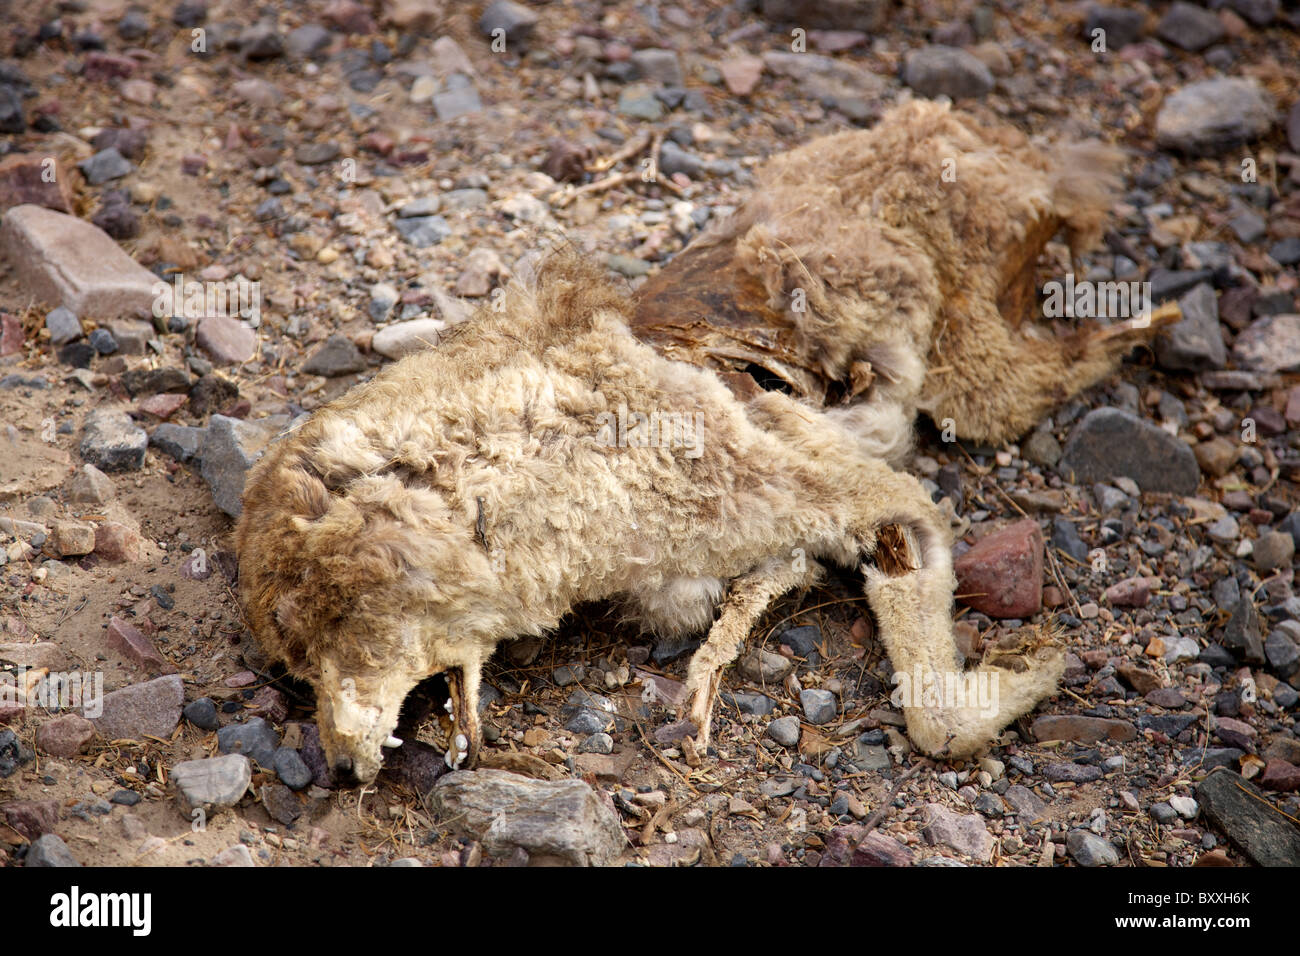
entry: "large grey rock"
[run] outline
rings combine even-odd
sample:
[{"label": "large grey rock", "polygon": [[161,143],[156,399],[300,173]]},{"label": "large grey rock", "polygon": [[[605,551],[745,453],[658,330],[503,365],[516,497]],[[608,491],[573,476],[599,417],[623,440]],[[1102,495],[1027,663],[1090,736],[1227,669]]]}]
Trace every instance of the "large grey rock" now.
[{"label": "large grey rock", "polygon": [[247,471],[262,455],[282,424],[282,416],[264,420],[265,424],[240,420],[220,415],[212,415],[203,442],[203,455],[200,473],[212,492],[215,503],[228,515],[237,518],[242,511],[242,495]]},{"label": "large grey rock", "polygon": [[1066,847],[1069,854],[1080,866],[1090,867],[1112,866],[1119,862],[1119,855],[1111,843],[1088,831],[1080,829],[1071,829],[1067,835]]},{"label": "large grey rock", "polygon": [[24,863],[25,867],[80,867],[81,865],[63,840],[55,834],[46,834],[33,841],[29,849]]},{"label": "large grey rock", "polygon": [[1199,482],[1200,470],[1192,449],[1182,440],[1128,412],[1113,408],[1102,408],[1091,411],[1072,432],[1057,469],[1068,481],[1085,484],[1109,481],[1117,477],[1128,477],[1145,491],[1168,492],[1185,495],[1195,493]]},{"label": "large grey rock", "polygon": [[980,59],[960,48],[938,45],[911,51],[906,58],[903,71],[903,82],[924,96],[933,98],[944,94],[953,100],[982,97],[994,87],[994,81],[991,71]]},{"label": "large grey rock", "polygon": [[101,736],[109,741],[117,739],[139,739],[145,736],[167,739],[179,722],[184,700],[184,689],[181,677],[176,673],[145,682],[134,684],[104,695],[102,703],[102,713],[97,717],[91,712],[87,713]]},{"label": "large grey rock", "polygon": [[113,471],[138,470],[143,466],[149,439],[147,433],[134,422],[124,411],[101,409],[87,415],[79,448],[81,456],[88,462],[105,472]]},{"label": "large grey rock", "polygon": [[151,312],[157,278],[130,258],[107,234],[87,221],[27,203],[7,210],[0,226],[0,250],[27,294],[52,306],[64,306],[78,315],[92,315],[101,319]]},{"label": "large grey rock", "polygon": [[241,754],[227,754],[222,756],[182,762],[173,767],[170,776],[177,789],[177,803],[188,817],[195,808],[209,813],[215,810],[236,805],[244,795],[251,781],[252,769],[249,759]]},{"label": "large grey rock", "polygon": [[622,828],[612,808],[586,783],[576,780],[541,781],[498,770],[480,770],[475,772],[459,771],[443,776],[434,788],[431,802],[445,824],[456,834],[480,840],[490,855],[508,855],[517,848],[525,851],[532,865],[559,864],[582,866],[604,866],[613,863],[626,844]]},{"label": "large grey rock", "polygon": [[1265,797],[1253,783],[1228,770],[1219,770],[1210,774],[1197,786],[1196,795],[1206,818],[1227,836],[1228,840],[1259,867],[1300,867],[1300,828],[1273,809]]},{"label": "large grey rock", "polygon": [[1240,78],[1216,78],[1187,85],[1165,99],[1156,117],[1157,143],[1162,147],[1181,151],[1195,156],[1219,154],[1261,136],[1271,128],[1276,118],[1272,97],[1253,80]]},{"label": "large grey rock", "polygon": [[1156,356],[1162,368],[1174,370],[1190,370],[1221,369],[1226,363],[1228,353],[1220,330],[1217,299],[1213,286],[1203,282],[1181,297],[1179,303],[1184,319],[1161,333],[1156,340]]},{"label": "large grey rock", "polygon": [[254,760],[261,766],[267,768],[273,767],[275,756],[280,744],[279,736],[272,726],[260,717],[254,717],[243,723],[232,723],[218,730],[218,747],[223,754],[239,754]]}]

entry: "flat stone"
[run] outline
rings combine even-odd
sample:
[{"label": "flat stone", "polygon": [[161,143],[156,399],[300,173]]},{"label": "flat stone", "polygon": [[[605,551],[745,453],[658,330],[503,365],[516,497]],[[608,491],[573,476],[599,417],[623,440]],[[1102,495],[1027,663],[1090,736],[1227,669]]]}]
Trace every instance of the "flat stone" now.
[{"label": "flat stone", "polygon": [[1160,676],[1142,665],[1130,662],[1120,663],[1116,669],[1117,677],[1134,690],[1143,695],[1149,694],[1161,688],[1162,684]]},{"label": "flat stone", "polygon": [[1200,471],[1193,451],[1186,443],[1155,425],[1117,408],[1100,408],[1088,413],[1071,434],[1057,470],[1071,483],[1089,483],[1111,481],[1117,477],[1129,477],[1144,491],[1156,491],[1187,495],[1195,493],[1199,483]]},{"label": "flat stone", "polygon": [[1130,721],[1075,715],[1046,715],[1034,720],[1031,731],[1037,741],[1064,740],[1082,743],[1095,743],[1103,740],[1121,742],[1137,739],[1137,730]]},{"label": "flat stone", "polygon": [[1084,783],[1099,780],[1104,774],[1100,767],[1085,765],[1067,761],[1055,761],[1046,763],[1042,769],[1043,776],[1052,783],[1063,782]]},{"label": "flat stone", "polygon": [[1269,372],[1286,372],[1300,370],[1300,314],[1285,314],[1263,315],[1237,336],[1233,349],[1233,354],[1238,363],[1256,371]]},{"label": "flat stone", "polygon": [[1158,578],[1144,577],[1137,577],[1123,580],[1107,588],[1104,593],[1107,601],[1112,607],[1144,607],[1149,601],[1152,588],[1160,583]]},{"label": "flat stone", "polygon": [[149,437],[125,412],[111,409],[99,409],[88,414],[85,420],[83,436],[78,448],[82,457],[103,471],[139,470],[143,465]]},{"label": "flat stone", "polygon": [[1276,118],[1272,98],[1253,79],[1235,78],[1215,78],[1194,83],[1184,87],[1164,99],[1156,118],[1157,141],[1159,146],[1197,156],[1217,155],[1261,136],[1271,128]]},{"label": "flat stone", "polygon": [[183,714],[190,723],[203,730],[214,731],[218,729],[220,725],[216,704],[210,698],[204,697],[191,702],[184,707]]},{"label": "flat stone", "polygon": [[1028,618],[1037,613],[1042,605],[1043,541],[1036,520],[1025,519],[985,537],[953,562],[958,584],[957,597],[974,610],[999,618]]},{"label": "flat stone", "polygon": [[1262,788],[1279,792],[1294,792],[1300,789],[1300,767],[1284,761],[1275,759],[1267,762],[1264,770],[1259,779],[1259,784]]},{"label": "flat stone", "polygon": [[295,791],[303,790],[312,782],[313,774],[301,757],[297,750],[286,747],[281,747],[275,751],[272,761],[273,769],[287,787]]},{"label": "flat stone", "polygon": [[157,278],[130,258],[106,233],[86,221],[29,203],[8,209],[0,226],[0,247],[28,295],[53,306],[63,306],[78,314],[105,318],[151,312]]},{"label": "flat stone", "polygon": [[470,84],[434,94],[432,101],[438,119],[445,122],[463,116],[478,112],[483,108],[477,89]]},{"label": "flat stone", "polygon": [[224,365],[244,363],[252,359],[257,351],[257,332],[243,322],[224,315],[214,315],[201,318],[196,329],[196,342],[216,363]]},{"label": "flat stone", "polygon": [[1259,867],[1300,867],[1300,829],[1275,811],[1255,784],[1228,770],[1219,770],[1208,775],[1197,787],[1197,797],[1207,820],[1227,836],[1229,841]]},{"label": "flat stone", "polygon": [[651,121],[659,120],[663,114],[663,105],[653,94],[653,90],[642,84],[633,84],[625,87],[620,93],[617,106],[618,112],[622,115],[630,118]]},{"label": "flat stone", "polygon": [[184,699],[184,688],[180,675],[172,674],[135,684],[104,695],[101,715],[97,717],[88,715],[101,735],[107,740],[124,739],[139,739],[146,736],[167,739],[179,722]]},{"label": "flat stone", "polygon": [[96,186],[127,175],[136,167],[114,148],[109,148],[98,152],[77,164],[89,185]]},{"label": "flat stone", "polygon": [[682,87],[685,81],[678,55],[673,49],[645,48],[633,52],[629,61],[634,68],[636,78],[653,81],[667,87]]},{"label": "flat stone", "polygon": [[170,779],[177,789],[176,799],[181,810],[188,818],[196,808],[208,813],[238,804],[247,790],[252,778],[252,767],[248,758],[240,754],[227,754],[223,756],[181,762],[171,768]]},{"label": "flat stone", "polygon": [[983,819],[978,815],[957,813],[938,803],[927,803],[920,833],[929,845],[945,845],[981,863],[988,863],[991,859],[994,841]]},{"label": "flat stone", "polygon": [[1222,477],[1235,465],[1241,448],[1219,435],[1206,441],[1201,442],[1192,448],[1199,467],[1204,473],[1212,478]]},{"label": "flat stone", "polygon": [[445,775],[435,785],[430,803],[452,833],[481,841],[485,850],[493,856],[508,856],[517,848],[525,851],[531,865],[557,864],[583,866],[605,866],[614,862],[627,842],[616,814],[586,783],[578,780],[541,781],[500,770],[481,770],[473,772],[458,771]]},{"label": "flat stone", "polygon": [[931,98],[946,96],[955,101],[965,98],[981,98],[994,88],[994,78],[988,67],[977,57],[958,47],[933,45],[909,52],[906,57],[902,74],[903,82],[923,96]]}]

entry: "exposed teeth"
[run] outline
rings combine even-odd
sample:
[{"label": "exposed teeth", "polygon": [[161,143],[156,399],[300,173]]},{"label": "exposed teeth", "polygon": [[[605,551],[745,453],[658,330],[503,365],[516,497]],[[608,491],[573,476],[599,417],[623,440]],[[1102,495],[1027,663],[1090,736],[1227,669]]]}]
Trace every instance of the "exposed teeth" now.
[{"label": "exposed teeth", "polygon": [[445,755],[444,759],[446,766],[450,769],[455,769],[455,758],[452,750],[448,749]]},{"label": "exposed teeth", "polygon": [[461,751],[466,751],[468,748],[468,741],[466,736],[462,734],[457,734],[454,742],[457,749]]},{"label": "exposed teeth", "polygon": [[[466,758],[467,752],[458,752],[452,749],[448,749],[444,758],[446,765],[449,769],[455,770],[459,768]],[[458,742],[464,739],[463,736],[458,736]]]},{"label": "exposed teeth", "polygon": [[453,714],[453,704],[451,699],[449,699],[445,702],[444,707],[445,711],[449,714]]},{"label": "exposed teeth", "polygon": [[391,735],[386,738],[386,739],[382,745],[387,748],[398,748],[402,746],[403,741],[395,736]]}]

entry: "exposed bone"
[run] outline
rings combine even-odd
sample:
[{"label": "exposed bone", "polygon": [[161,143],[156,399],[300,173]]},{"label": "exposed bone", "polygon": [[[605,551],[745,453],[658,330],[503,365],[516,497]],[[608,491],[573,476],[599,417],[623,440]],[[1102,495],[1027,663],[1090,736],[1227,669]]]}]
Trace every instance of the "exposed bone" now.
[{"label": "exposed bone", "polygon": [[392,749],[402,747],[403,741],[395,736],[389,735],[381,746]]}]

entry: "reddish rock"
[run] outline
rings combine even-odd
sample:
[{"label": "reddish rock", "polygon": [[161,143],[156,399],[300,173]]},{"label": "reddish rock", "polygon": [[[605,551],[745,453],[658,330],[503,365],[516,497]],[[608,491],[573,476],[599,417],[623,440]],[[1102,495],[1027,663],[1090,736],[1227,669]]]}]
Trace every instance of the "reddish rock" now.
[{"label": "reddish rock", "polygon": [[69,214],[73,209],[73,198],[66,171],[61,168],[56,157],[29,153],[10,155],[0,161],[0,212],[21,204],[33,204]]},{"label": "reddish rock", "polygon": [[25,338],[21,323],[13,316],[7,313],[0,313],[0,357],[16,354],[22,350]]},{"label": "reddish rock", "polygon": [[742,55],[722,61],[719,65],[719,70],[728,89],[734,95],[745,96],[752,92],[760,80],[764,67],[763,61],[759,57],[748,55]]},{"label": "reddish rock", "polygon": [[196,342],[217,362],[223,364],[238,364],[251,360],[256,351],[257,339],[255,331],[243,323],[226,316],[216,315],[200,319],[196,332]]},{"label": "reddish rock", "polygon": [[118,522],[107,521],[98,525],[95,532],[95,553],[106,560],[114,562],[131,562],[138,561],[142,558],[141,540],[139,534],[132,529]]},{"label": "reddish rock", "polygon": [[158,280],[123,251],[110,236],[89,222],[30,203],[6,210],[0,228],[0,254],[9,261],[26,294],[51,306],[63,305],[78,315],[92,315],[101,320],[142,312],[150,313],[155,299],[154,287]]},{"label": "reddish rock", "polygon": [[17,800],[0,805],[0,810],[9,826],[27,839],[33,841],[45,834],[53,832],[58,823],[58,802],[54,800]]},{"label": "reddish rock", "polygon": [[914,852],[894,838],[876,831],[863,835],[864,826],[855,824],[833,828],[826,837],[826,849],[818,865],[822,867],[865,867],[910,866],[914,859]]},{"label": "reddish rock", "polygon": [[288,713],[288,705],[284,696],[278,689],[268,686],[264,686],[255,691],[249,712],[253,716],[260,716],[272,723],[278,724],[284,721]]},{"label": "reddish rock", "polygon": [[1281,760],[1274,759],[1267,762],[1265,769],[1259,780],[1260,787],[1281,792],[1291,792],[1300,790],[1300,767]]},{"label": "reddish rock", "polygon": [[95,727],[90,721],[78,714],[68,713],[50,719],[37,728],[34,741],[39,750],[52,756],[68,758],[75,756],[94,737]]},{"label": "reddish rock", "polygon": [[324,19],[342,33],[354,35],[367,35],[375,31],[375,24],[367,8],[354,0],[331,0],[323,12]]},{"label": "reddish rock", "polygon": [[172,417],[188,400],[188,396],[184,394],[166,393],[159,393],[142,401],[137,405],[140,411],[162,420]]},{"label": "reddish rock", "polygon": [[179,723],[184,697],[184,687],[180,675],[169,675],[145,682],[134,684],[103,696],[101,716],[92,718],[98,732],[108,740],[123,739],[139,739],[146,736],[166,739]]},{"label": "reddish rock", "polygon": [[1074,715],[1050,715],[1037,718],[1032,724],[1031,731],[1036,741],[1063,740],[1084,743],[1094,743],[1104,740],[1123,742],[1137,739],[1137,728],[1129,721]]},{"label": "reddish rock", "polygon": [[107,629],[107,636],[111,645],[130,659],[149,669],[158,670],[166,665],[166,660],[147,637],[131,623],[117,616],[112,616]]},{"label": "reddish rock", "polygon": [[187,580],[206,580],[212,573],[211,563],[205,551],[196,550],[181,564],[180,575]]},{"label": "reddish rock", "polygon": [[136,70],[137,62],[128,56],[100,51],[92,51],[86,57],[83,68],[83,78],[92,81],[102,81],[118,78],[129,78]]},{"label": "reddish rock", "polygon": [[1043,540],[1036,521],[1026,518],[984,538],[954,562],[954,568],[958,583],[957,596],[968,606],[992,617],[1005,618],[1030,618],[1042,607]]},{"label": "reddish rock", "polygon": [[1285,417],[1288,423],[1292,425],[1300,424],[1300,384],[1291,389],[1288,395],[1285,411]]},{"label": "reddish rock", "polygon": [[1152,587],[1159,582],[1159,578],[1141,577],[1123,580],[1107,588],[1105,592],[1105,598],[1110,605],[1116,607],[1144,607],[1149,601]]}]

